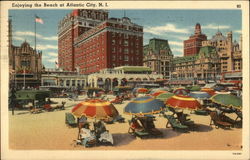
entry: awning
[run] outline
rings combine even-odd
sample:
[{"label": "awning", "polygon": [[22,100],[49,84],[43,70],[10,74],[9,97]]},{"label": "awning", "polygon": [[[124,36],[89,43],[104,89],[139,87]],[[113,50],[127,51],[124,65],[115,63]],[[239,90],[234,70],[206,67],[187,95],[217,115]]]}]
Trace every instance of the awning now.
[{"label": "awning", "polygon": [[225,73],[225,76],[224,74],[225,78],[242,78],[242,72],[234,72],[230,73]]}]

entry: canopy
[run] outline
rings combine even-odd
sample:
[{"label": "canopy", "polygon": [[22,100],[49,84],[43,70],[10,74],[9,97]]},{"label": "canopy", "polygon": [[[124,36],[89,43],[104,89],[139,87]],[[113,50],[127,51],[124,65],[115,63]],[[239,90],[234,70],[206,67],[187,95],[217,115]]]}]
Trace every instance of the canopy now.
[{"label": "canopy", "polygon": [[50,97],[51,91],[43,90],[20,90],[16,92],[16,99],[19,100],[37,100],[44,99],[48,97]]},{"label": "canopy", "polygon": [[124,109],[124,113],[132,115],[142,116],[143,115],[155,114],[160,112],[161,111],[162,111],[165,106],[163,102],[159,100],[149,96],[144,96],[146,97],[140,97],[133,100],[126,105]]},{"label": "canopy", "polygon": [[159,95],[165,93],[169,93],[166,91],[157,91],[151,94],[151,95],[155,97]]},{"label": "canopy", "polygon": [[188,95],[189,91],[187,89],[181,88],[177,88],[176,91],[175,89],[173,93],[177,95]]},{"label": "canopy", "polygon": [[166,105],[171,107],[174,108],[185,109],[189,109],[193,110],[198,109],[201,107],[201,104],[194,98],[190,96],[176,95],[172,96],[171,98],[167,99],[166,104]]},{"label": "canopy", "polygon": [[201,90],[202,92],[206,92],[211,95],[214,95],[215,93],[214,89],[210,88],[202,88]]},{"label": "canopy", "polygon": [[72,110],[72,112],[75,116],[80,117],[83,115],[90,118],[105,119],[111,117],[115,117],[119,114],[115,107],[114,108],[113,104],[108,101],[103,100],[99,99],[91,99],[82,102],[76,105]]},{"label": "canopy", "polygon": [[196,91],[198,92],[193,92],[189,93],[189,97],[190,96],[194,98],[201,99],[208,99],[212,96],[206,92],[200,92]]},{"label": "canopy", "polygon": [[242,109],[242,98],[240,98],[236,96],[229,94],[217,94],[215,95],[210,98],[212,101],[213,102],[221,105],[227,107],[232,107],[238,109]]},{"label": "canopy", "polygon": [[163,93],[161,94],[157,96],[156,95],[156,99],[158,99],[162,101],[165,101],[171,97],[175,95],[172,93]]}]

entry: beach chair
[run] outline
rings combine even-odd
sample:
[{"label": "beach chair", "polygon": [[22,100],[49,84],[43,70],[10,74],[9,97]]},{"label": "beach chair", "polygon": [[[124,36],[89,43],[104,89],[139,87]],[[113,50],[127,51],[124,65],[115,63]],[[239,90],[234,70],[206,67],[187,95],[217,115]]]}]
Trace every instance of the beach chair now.
[{"label": "beach chair", "polygon": [[61,105],[57,105],[54,109],[63,110],[65,110],[65,106],[66,102],[62,102],[62,104]]},{"label": "beach chair", "polygon": [[65,122],[68,126],[73,127],[77,127],[77,123],[76,119],[72,113],[65,113]]},{"label": "beach chair", "polygon": [[173,129],[174,130],[182,132],[188,132],[188,128],[189,130],[188,126],[184,125],[183,125],[172,115],[164,115],[164,119],[165,117],[168,121],[166,125],[166,128],[170,128],[169,127],[168,125],[170,124]]},{"label": "beach chair", "polygon": [[54,108],[52,108],[50,104],[45,104],[43,107],[44,110],[50,112],[54,110]]},{"label": "beach chair", "polygon": [[134,136],[138,137],[142,139],[149,136],[151,134],[146,131],[145,130],[142,126],[136,127],[132,125],[132,121],[131,120],[127,121],[129,122],[129,128],[128,133]]},{"label": "beach chair", "polygon": [[208,112],[205,110],[201,110],[203,109],[199,110],[196,110],[193,112],[197,115],[206,115],[204,116],[208,115]]},{"label": "beach chair", "polygon": [[210,112],[211,121],[210,122],[210,127],[211,125],[215,125],[216,130],[217,129],[220,128],[227,129],[225,128],[229,128],[233,125],[232,124],[221,120],[219,115],[218,115],[216,111],[212,111],[214,112]]}]

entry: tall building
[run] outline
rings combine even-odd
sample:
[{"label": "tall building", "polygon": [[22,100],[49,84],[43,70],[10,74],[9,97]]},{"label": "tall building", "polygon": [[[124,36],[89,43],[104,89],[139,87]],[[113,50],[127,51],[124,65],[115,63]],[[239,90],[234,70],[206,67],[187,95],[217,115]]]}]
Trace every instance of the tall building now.
[{"label": "tall building", "polygon": [[10,85],[11,85],[16,88],[26,87],[38,87],[41,83],[41,73],[43,68],[42,67],[42,52],[33,49],[28,42],[24,41],[21,45],[22,46],[14,46],[12,43],[12,28],[11,19],[9,22],[9,67],[11,71],[10,74]]},{"label": "tall building", "polygon": [[201,26],[198,22],[195,27],[194,35],[191,35],[188,40],[185,40],[184,43],[184,56],[189,56],[198,54],[200,49],[202,46],[202,41],[207,40],[207,36],[204,34],[202,34]]},{"label": "tall building", "polygon": [[58,61],[59,67],[65,70],[72,71],[76,70],[75,69],[75,59],[74,44],[75,40],[77,37],[90,29],[94,28],[100,23],[108,19],[108,12],[104,10],[93,10],[83,9],[85,10],[76,9],[66,16],[59,22],[58,27]]},{"label": "tall building", "polygon": [[[65,17],[70,17],[69,23],[76,20],[77,18],[78,22],[73,23],[77,25],[69,27],[65,27],[59,31],[59,67],[60,67],[66,70],[72,70],[79,69],[79,72],[83,74],[88,74],[93,73],[105,68],[111,68],[119,66],[142,66],[143,48],[143,27],[136,24],[131,21],[128,17],[118,18],[108,18],[108,12],[101,10],[74,10],[71,14]],[[76,30],[77,26],[81,26],[81,25],[89,27],[87,28],[79,28],[77,33]],[[87,15],[82,13],[89,13],[90,17],[87,17]],[[65,44],[68,40],[69,44]]]},{"label": "tall building", "polygon": [[144,55],[143,60],[144,66],[150,67],[152,70],[154,72],[158,74],[162,74],[164,79],[169,79],[170,77],[171,68],[172,64],[171,64],[173,57],[173,55],[167,40],[162,39],[158,39],[154,38],[149,40],[149,44],[148,44],[144,46]]},{"label": "tall building", "polygon": [[233,36],[232,32],[228,32],[227,35],[228,36],[224,36],[219,30],[210,40],[204,41],[202,43],[203,46],[211,46],[215,47],[218,53],[219,53],[221,66],[221,72],[225,72],[240,71],[242,70],[242,36],[240,36],[240,39],[239,44],[237,41],[233,41]]}]

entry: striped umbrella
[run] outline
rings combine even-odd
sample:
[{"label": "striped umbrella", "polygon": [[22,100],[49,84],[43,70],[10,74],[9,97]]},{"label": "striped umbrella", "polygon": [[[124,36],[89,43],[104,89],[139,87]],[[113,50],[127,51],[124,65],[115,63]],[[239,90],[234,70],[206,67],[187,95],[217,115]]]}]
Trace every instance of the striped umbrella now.
[{"label": "striped umbrella", "polygon": [[164,93],[169,93],[166,91],[157,91],[151,94],[151,95],[155,97]]},{"label": "striped umbrella", "polygon": [[148,91],[148,89],[146,88],[135,88],[134,87],[133,92],[138,93],[147,93]]},{"label": "striped umbrella", "polygon": [[126,105],[124,109],[124,113],[132,115],[136,115],[138,116],[154,114],[161,112],[165,106],[163,102],[154,98],[149,96],[144,96],[146,97],[140,97],[133,100]]},{"label": "striped umbrella", "polygon": [[206,92],[211,95],[213,95],[211,96],[215,95],[215,93],[214,89],[210,88],[202,88],[201,90],[202,92]]},{"label": "striped umbrella", "polygon": [[103,100],[99,99],[91,99],[82,102],[76,105],[72,110],[72,112],[75,116],[80,117],[83,115],[89,118],[103,119],[111,117],[115,117],[119,114],[115,107],[108,101]]},{"label": "striped umbrella", "polygon": [[240,98],[236,96],[229,94],[217,94],[215,95],[210,98],[212,101],[213,102],[221,105],[227,107],[232,107],[238,109],[242,109],[242,98]]},{"label": "striped umbrella", "polygon": [[159,91],[167,91],[168,92],[172,90],[169,88],[155,88],[150,90],[150,94],[152,94]]},{"label": "striped umbrella", "polygon": [[190,96],[179,95],[175,95],[170,98],[168,100],[167,98],[166,105],[171,107],[173,108],[186,109],[188,109],[195,110],[200,108],[201,106],[201,104],[194,98]]},{"label": "striped umbrella", "polygon": [[181,88],[179,88],[175,90],[174,91],[173,93],[177,95],[188,95],[189,91],[187,89]]},{"label": "striped umbrella", "polygon": [[165,101],[171,97],[175,95],[172,93],[163,93],[161,94],[157,96],[156,95],[156,99],[158,99],[162,101]]}]

